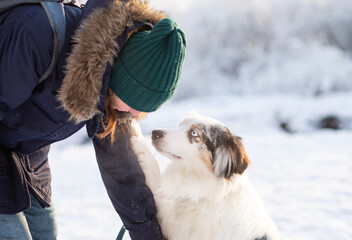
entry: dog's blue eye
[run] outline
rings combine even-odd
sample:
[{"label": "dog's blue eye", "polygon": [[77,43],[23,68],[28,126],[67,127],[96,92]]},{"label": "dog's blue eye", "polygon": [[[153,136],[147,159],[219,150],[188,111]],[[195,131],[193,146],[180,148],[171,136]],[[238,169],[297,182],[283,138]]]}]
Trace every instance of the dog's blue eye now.
[{"label": "dog's blue eye", "polygon": [[198,132],[196,130],[192,130],[191,135],[195,137],[199,136],[198,135]]}]

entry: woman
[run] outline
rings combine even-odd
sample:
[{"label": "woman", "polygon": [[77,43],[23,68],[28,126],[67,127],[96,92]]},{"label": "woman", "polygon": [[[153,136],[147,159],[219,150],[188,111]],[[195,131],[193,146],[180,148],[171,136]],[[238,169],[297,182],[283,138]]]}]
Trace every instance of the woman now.
[{"label": "woman", "polygon": [[134,154],[129,147],[129,133],[128,129],[130,117],[141,118],[148,112],[155,111],[172,96],[176,89],[181,72],[185,51],[185,37],[174,21],[170,19],[163,13],[149,8],[147,4],[136,0],[126,1],[120,0],[110,1],[89,0],[86,6],[82,9],[69,5],[65,5],[66,31],[66,41],[53,73],[44,81],[38,84],[38,80],[50,63],[53,49],[53,39],[50,25],[41,5],[21,5],[0,15],[0,198],[0,239],[57,239],[57,232],[53,207],[51,203],[50,172],[47,158],[50,144],[65,139],[86,125],[88,134],[93,140],[99,167],[106,189],[114,207],[120,216],[132,239],[164,239],[156,215],[156,209],[151,191],[145,184],[144,175]]}]

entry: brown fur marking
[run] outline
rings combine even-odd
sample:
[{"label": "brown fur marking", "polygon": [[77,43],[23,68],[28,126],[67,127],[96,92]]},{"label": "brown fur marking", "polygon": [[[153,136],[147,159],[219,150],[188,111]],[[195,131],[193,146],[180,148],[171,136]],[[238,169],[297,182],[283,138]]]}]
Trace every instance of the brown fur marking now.
[{"label": "brown fur marking", "polygon": [[194,124],[191,126],[190,127],[187,133],[187,136],[190,143],[196,142],[199,143],[201,141],[200,136],[196,137],[192,136],[192,131],[194,130],[198,130],[198,134],[199,134],[200,126],[199,124]]},{"label": "brown fur marking", "polygon": [[212,158],[209,153],[210,152],[205,149],[202,149],[201,158],[202,161],[208,170],[213,173],[214,171],[211,161],[211,157]]},{"label": "brown fur marking", "polygon": [[234,144],[234,150],[236,153],[236,157],[235,168],[234,172],[240,174],[242,174],[246,169],[251,162],[244,148],[244,146],[242,142],[240,137],[232,135],[233,140]]},{"label": "brown fur marking", "polygon": [[227,160],[226,165],[221,171],[217,173],[219,177],[223,177],[227,179],[231,178],[233,174],[242,174],[250,163],[250,161],[242,143],[240,137],[233,135],[229,129],[225,127],[225,129],[216,126],[210,127],[210,133],[214,142],[214,151],[213,166],[215,166],[217,161],[224,161],[224,159],[219,159],[219,157],[223,157]]}]

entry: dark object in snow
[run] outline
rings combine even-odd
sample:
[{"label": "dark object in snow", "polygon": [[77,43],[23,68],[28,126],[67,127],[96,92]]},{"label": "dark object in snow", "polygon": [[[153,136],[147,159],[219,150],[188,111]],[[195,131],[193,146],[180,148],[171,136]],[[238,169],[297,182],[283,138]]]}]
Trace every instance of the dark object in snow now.
[{"label": "dark object in snow", "polygon": [[283,130],[283,131],[291,134],[295,132],[290,125],[288,121],[280,120],[279,125],[280,129]]},{"label": "dark object in snow", "polygon": [[338,117],[334,115],[330,115],[325,117],[318,121],[317,126],[320,129],[331,129],[338,130],[344,128],[343,125],[343,120],[342,120]]},{"label": "dark object in snow", "polygon": [[280,129],[285,132],[291,134],[296,132],[292,129],[291,123],[290,125],[290,120],[286,117],[281,116],[281,114],[280,113],[276,113],[275,119],[276,117],[276,122],[278,125],[279,129]]}]

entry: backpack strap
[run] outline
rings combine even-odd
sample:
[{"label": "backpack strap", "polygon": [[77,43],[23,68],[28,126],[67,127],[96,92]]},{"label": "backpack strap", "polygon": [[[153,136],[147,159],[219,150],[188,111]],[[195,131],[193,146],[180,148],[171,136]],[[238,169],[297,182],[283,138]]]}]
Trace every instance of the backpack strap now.
[{"label": "backpack strap", "polygon": [[[10,9],[22,4],[32,4],[39,3],[42,1],[40,0],[0,0],[0,14],[1,14],[5,12]],[[60,0],[45,0],[48,1],[58,2]]]},{"label": "backpack strap", "polygon": [[57,61],[59,57],[65,41],[66,26],[64,8],[62,3],[59,2],[43,1],[42,0],[41,5],[45,11],[50,23],[53,33],[53,37],[54,47],[52,59],[50,65],[40,78],[38,84],[45,80],[53,71],[55,67]]}]

